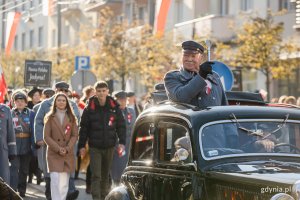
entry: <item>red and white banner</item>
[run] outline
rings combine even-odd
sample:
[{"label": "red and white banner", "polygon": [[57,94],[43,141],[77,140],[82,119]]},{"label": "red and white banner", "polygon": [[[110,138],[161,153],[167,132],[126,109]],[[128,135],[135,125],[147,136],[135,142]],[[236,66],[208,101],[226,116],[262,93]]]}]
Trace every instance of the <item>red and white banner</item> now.
[{"label": "red and white banner", "polygon": [[3,103],[4,102],[4,98],[7,91],[7,88],[6,83],[4,77],[4,75],[1,64],[0,66],[0,103]]},{"label": "red and white banner", "polygon": [[15,36],[19,22],[21,17],[21,13],[19,12],[8,12],[7,17],[6,35],[6,40],[5,47],[6,45],[5,52],[8,57],[10,54],[10,52],[14,42]]},{"label": "red and white banner", "polygon": [[161,0],[161,2],[159,12],[157,16],[156,23],[156,33],[159,35],[163,35],[167,18],[170,5],[171,1],[172,0]]}]

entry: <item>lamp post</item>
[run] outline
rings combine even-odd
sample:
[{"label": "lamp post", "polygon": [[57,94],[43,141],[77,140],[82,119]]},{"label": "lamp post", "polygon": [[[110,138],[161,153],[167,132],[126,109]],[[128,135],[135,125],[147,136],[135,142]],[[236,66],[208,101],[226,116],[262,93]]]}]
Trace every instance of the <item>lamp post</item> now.
[{"label": "lamp post", "polygon": [[61,5],[59,1],[59,0],[57,2],[57,65],[61,64],[60,63],[60,55],[61,39]]}]

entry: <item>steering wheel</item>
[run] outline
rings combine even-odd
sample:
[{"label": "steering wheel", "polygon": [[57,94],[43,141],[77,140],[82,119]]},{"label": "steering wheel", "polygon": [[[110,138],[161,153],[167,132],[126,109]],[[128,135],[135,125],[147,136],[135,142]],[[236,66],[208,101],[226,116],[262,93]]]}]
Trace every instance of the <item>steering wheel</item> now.
[{"label": "steering wheel", "polygon": [[293,153],[299,152],[300,154],[300,150],[297,146],[287,143],[278,143],[280,144],[276,144],[274,147],[274,152],[279,153],[281,152],[279,148],[279,147],[286,146],[290,147],[290,149],[291,147],[290,152]]}]

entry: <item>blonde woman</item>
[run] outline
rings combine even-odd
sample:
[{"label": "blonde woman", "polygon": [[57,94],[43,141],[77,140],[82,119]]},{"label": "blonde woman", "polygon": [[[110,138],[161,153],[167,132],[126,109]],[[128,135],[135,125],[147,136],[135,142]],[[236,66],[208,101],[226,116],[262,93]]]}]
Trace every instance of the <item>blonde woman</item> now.
[{"label": "blonde woman", "polygon": [[67,96],[63,93],[58,93],[54,98],[54,102],[49,112],[45,117],[44,140],[47,145],[47,157],[46,155],[48,170],[50,172],[51,184],[51,194],[52,200],[65,200],[67,195],[69,184],[68,186],[70,174],[75,171],[75,163],[74,146],[78,138],[78,128],[76,122],[76,118],[70,105]]}]

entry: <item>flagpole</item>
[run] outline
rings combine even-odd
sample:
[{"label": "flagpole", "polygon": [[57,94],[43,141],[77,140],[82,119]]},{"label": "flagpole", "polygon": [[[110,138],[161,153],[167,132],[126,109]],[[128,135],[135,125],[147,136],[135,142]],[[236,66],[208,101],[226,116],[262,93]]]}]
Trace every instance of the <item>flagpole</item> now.
[{"label": "flagpole", "polygon": [[1,37],[2,41],[2,46],[1,44],[2,49],[5,49],[5,32],[6,34],[5,25],[5,21],[4,23],[5,15],[5,11],[4,13],[5,9],[6,0],[3,0],[3,4],[4,6],[2,8],[3,12],[2,13],[2,39]]}]

